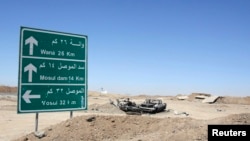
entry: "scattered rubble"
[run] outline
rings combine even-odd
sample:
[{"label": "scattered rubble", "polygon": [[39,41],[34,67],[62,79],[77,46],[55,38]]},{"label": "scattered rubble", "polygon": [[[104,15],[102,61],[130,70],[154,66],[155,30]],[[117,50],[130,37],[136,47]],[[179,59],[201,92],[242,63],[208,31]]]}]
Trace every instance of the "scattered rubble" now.
[{"label": "scattered rubble", "polygon": [[209,96],[202,95],[198,95],[194,97],[197,99],[204,99],[208,97]]},{"label": "scattered rubble", "polygon": [[177,115],[183,115],[188,116],[189,114],[185,112],[182,112],[174,111],[174,114]]},{"label": "scattered rubble", "polygon": [[86,119],[87,122],[91,122],[95,120],[96,118],[93,116]]},{"label": "scattered rubble", "polygon": [[204,103],[208,103],[210,104],[216,102],[217,99],[221,97],[217,96],[214,96],[210,94],[202,93],[193,93],[188,96],[186,95],[182,95],[176,96],[178,100],[188,100],[192,101],[194,99],[192,98],[199,100],[203,100],[200,102]]},{"label": "scattered rubble", "polygon": [[180,100],[187,100],[189,97],[185,95],[183,96],[177,96],[177,99]]},{"label": "scattered rubble", "polygon": [[41,132],[36,131],[38,132],[34,132],[34,135],[40,139],[41,138],[45,137],[46,135],[44,131],[39,131]]},{"label": "scattered rubble", "polygon": [[201,102],[204,103],[213,103],[220,97],[218,96],[209,96],[211,97],[207,97]]}]

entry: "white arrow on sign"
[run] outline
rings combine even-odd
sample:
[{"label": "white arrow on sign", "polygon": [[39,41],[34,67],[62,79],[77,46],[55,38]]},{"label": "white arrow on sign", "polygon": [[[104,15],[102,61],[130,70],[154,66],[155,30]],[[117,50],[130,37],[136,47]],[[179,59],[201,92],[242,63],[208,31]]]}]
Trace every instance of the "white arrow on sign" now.
[{"label": "white arrow on sign", "polygon": [[37,72],[37,68],[32,64],[31,63],[24,68],[24,72],[28,71],[29,75],[28,73],[28,82],[32,82],[32,71]]},{"label": "white arrow on sign", "polygon": [[37,99],[42,97],[39,95],[30,95],[31,91],[32,90],[27,90],[22,97],[26,103],[31,103],[30,99],[32,98],[36,98]]},{"label": "white arrow on sign", "polygon": [[33,45],[39,46],[38,45],[38,41],[32,36],[29,37],[29,38],[25,40],[25,45],[30,44],[30,46],[28,47],[30,47],[29,51],[29,55],[33,55]]}]

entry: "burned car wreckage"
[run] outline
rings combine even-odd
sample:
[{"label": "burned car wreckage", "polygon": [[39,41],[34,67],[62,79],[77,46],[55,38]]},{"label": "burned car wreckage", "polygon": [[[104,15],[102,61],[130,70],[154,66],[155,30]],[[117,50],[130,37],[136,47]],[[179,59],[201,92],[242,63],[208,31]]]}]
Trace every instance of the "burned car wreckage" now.
[{"label": "burned car wreckage", "polygon": [[166,108],[166,103],[162,103],[162,100],[158,99],[145,99],[147,100],[143,103],[139,105],[139,107],[143,112],[156,113],[164,111]]},{"label": "burned car wreckage", "polygon": [[146,99],[143,103],[139,104],[136,104],[136,103],[129,100],[129,98],[126,99],[121,101],[117,99],[117,105],[122,111],[126,112],[130,112],[145,113],[158,113],[164,111],[166,109],[167,105],[166,103],[163,103],[161,99]]}]

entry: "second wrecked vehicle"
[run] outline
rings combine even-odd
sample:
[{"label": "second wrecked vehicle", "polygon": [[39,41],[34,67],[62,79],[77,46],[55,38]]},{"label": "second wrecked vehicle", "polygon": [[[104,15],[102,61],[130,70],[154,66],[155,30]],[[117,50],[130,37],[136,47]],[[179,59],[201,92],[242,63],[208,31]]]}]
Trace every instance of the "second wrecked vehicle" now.
[{"label": "second wrecked vehicle", "polygon": [[146,99],[144,103],[140,104],[139,108],[140,108],[142,112],[155,113],[161,112],[165,110],[167,105],[166,103],[163,103],[161,99]]}]

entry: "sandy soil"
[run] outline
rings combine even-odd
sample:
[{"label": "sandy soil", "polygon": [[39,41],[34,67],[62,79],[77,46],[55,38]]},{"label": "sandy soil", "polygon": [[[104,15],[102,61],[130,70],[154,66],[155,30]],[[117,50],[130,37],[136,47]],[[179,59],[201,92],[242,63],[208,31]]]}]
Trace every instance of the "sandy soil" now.
[{"label": "sandy soil", "polygon": [[[128,96],[113,94],[100,95],[100,93],[94,92],[89,92],[89,107],[87,111],[75,111],[73,114],[73,118],[70,119],[70,112],[61,112],[39,113],[38,131],[35,137],[35,113],[29,114],[17,114],[17,99],[16,94],[10,94],[0,93],[0,141],[22,141],[26,140],[33,141],[35,140],[48,141],[88,140],[93,141],[105,140],[128,141],[126,140],[140,141],[173,140],[179,141],[186,140],[207,140],[207,124],[250,124],[250,98],[248,97],[243,98],[231,97],[226,97],[218,99],[215,103],[211,104],[203,103],[199,100],[192,98],[185,100],[179,100],[174,96]],[[125,98],[128,98],[137,103],[141,103],[147,98],[161,98],[167,105],[167,109],[163,112],[155,114],[128,115],[113,105],[110,104],[110,100]],[[43,137],[37,137],[39,133]]]}]

